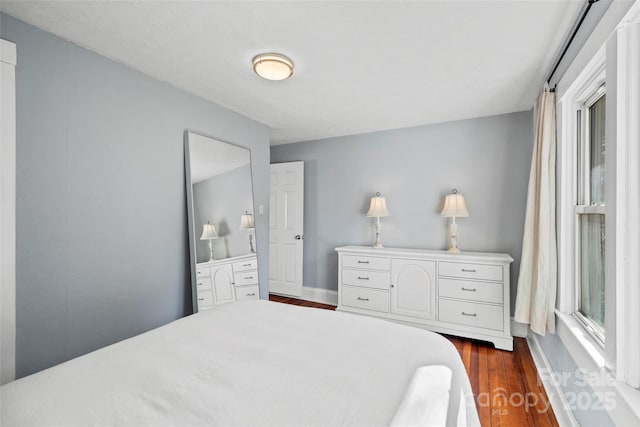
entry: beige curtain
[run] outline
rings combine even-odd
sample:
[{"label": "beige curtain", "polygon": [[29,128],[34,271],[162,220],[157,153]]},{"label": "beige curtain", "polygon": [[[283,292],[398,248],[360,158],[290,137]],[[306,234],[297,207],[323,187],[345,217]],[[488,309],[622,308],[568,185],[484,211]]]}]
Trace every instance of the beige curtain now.
[{"label": "beige curtain", "polygon": [[516,299],[515,321],[530,325],[531,330],[541,335],[547,332],[555,332],[555,320],[554,313],[556,297],[557,277],[556,237],[555,222],[555,174],[556,134],[556,108],[555,93],[549,90],[549,86],[545,83],[543,90],[536,103],[534,113],[535,126],[534,133],[534,144],[529,181],[522,252]]}]

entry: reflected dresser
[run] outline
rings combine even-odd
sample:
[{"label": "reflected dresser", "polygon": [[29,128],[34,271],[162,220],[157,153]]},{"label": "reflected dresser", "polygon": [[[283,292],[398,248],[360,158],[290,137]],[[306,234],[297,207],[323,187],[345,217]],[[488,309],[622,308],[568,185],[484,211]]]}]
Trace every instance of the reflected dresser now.
[{"label": "reflected dresser", "polygon": [[198,311],[209,309],[216,305],[247,299],[259,299],[259,290],[256,254],[245,255],[196,264],[196,278]]}]

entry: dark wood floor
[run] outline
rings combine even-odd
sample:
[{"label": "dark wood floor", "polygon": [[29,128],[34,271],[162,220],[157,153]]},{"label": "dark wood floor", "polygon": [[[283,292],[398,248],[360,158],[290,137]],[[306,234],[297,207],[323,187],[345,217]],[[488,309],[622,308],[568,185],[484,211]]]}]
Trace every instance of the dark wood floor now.
[{"label": "dark wood floor", "polygon": [[269,296],[269,300],[272,301],[302,306],[332,310],[336,310],[336,306],[314,302],[301,300],[287,297],[270,294]]},{"label": "dark wood floor", "polygon": [[[454,345],[460,354],[470,379],[482,426],[507,426],[511,427],[524,426],[558,426],[557,420],[549,404],[547,395],[541,383],[526,341],[522,338],[514,338],[514,352],[497,350],[489,344],[451,336],[446,336]],[[269,295],[271,301],[316,308],[335,310],[335,306],[273,295]]]}]

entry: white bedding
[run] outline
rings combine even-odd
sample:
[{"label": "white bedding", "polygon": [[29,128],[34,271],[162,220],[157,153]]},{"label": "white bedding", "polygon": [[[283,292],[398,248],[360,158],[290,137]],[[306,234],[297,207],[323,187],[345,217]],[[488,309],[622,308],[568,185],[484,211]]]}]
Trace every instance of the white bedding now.
[{"label": "white bedding", "polygon": [[181,319],[164,326],[6,385],[0,388],[2,426],[62,425],[67,426],[109,425],[162,426],[166,425],[287,426],[389,426],[401,406],[419,367],[435,365],[447,366],[452,372],[448,425],[456,425],[461,393],[466,397],[466,420],[469,425],[479,425],[468,378],[456,349],[445,339],[437,334],[380,320],[348,314],[261,301],[246,301],[227,305]]},{"label": "white bedding", "polygon": [[[391,423],[391,427],[436,426],[444,426],[446,422],[451,386],[452,374],[451,368],[441,365],[431,365],[418,368],[412,379],[404,398]],[[465,425],[460,423],[458,419],[458,425]]]}]

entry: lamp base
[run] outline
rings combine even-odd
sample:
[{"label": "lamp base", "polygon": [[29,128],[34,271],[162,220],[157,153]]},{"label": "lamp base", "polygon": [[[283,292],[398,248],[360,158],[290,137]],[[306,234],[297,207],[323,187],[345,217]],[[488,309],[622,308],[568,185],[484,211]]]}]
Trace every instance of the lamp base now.
[{"label": "lamp base", "polygon": [[210,257],[209,262],[214,261],[214,254],[213,250],[212,239],[209,239],[209,244],[208,242]]},{"label": "lamp base", "polygon": [[380,226],[378,222],[377,226],[376,237],[374,245],[371,247],[375,249],[383,248],[383,246],[380,239]]},{"label": "lamp base", "polygon": [[458,254],[461,252],[458,247],[457,229],[457,225],[455,222],[455,217],[452,217],[449,226],[449,247],[447,252],[453,254]]},{"label": "lamp base", "polygon": [[249,233],[249,239],[250,249],[250,253],[255,253],[254,247],[253,245],[253,241],[251,233]]}]

